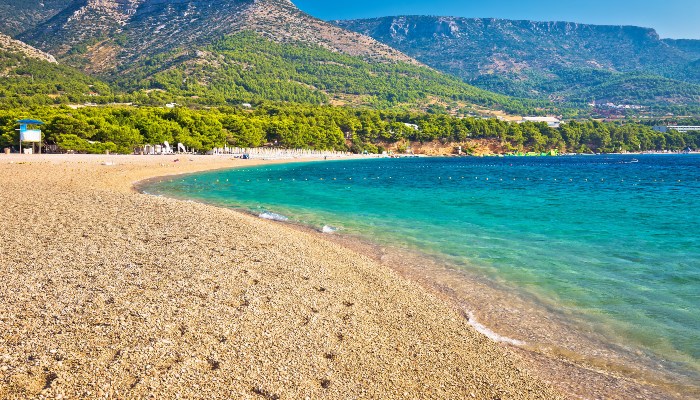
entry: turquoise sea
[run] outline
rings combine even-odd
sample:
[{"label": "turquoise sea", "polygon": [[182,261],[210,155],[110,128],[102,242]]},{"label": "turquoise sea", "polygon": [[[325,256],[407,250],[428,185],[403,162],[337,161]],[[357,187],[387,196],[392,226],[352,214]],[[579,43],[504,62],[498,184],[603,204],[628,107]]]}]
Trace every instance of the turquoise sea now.
[{"label": "turquoise sea", "polygon": [[566,312],[568,320],[635,354],[649,355],[662,367],[697,383],[700,373],[700,155],[600,155],[586,156],[528,158],[449,158],[377,159],[288,164],[203,173],[164,180],[142,189],[148,193],[193,199],[249,211],[266,218],[302,223],[327,233],[358,236],[385,245],[416,251],[440,259],[456,269],[464,269],[517,291],[552,310]]}]

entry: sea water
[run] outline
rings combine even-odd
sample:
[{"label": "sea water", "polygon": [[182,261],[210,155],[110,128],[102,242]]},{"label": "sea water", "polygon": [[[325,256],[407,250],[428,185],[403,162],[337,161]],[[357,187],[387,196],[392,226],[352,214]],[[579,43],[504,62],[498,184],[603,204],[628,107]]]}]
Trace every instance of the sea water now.
[{"label": "sea water", "polygon": [[565,310],[576,318],[573,322],[642,354],[652,354],[659,363],[671,365],[692,381],[699,376],[700,367],[700,155],[600,155],[592,156],[548,157],[378,159],[277,165],[202,173],[162,181],[146,189],[150,193],[189,198],[246,210],[271,220],[303,223],[331,235],[356,235],[382,244],[421,252],[443,260],[454,268],[467,270],[527,295],[554,310]]}]

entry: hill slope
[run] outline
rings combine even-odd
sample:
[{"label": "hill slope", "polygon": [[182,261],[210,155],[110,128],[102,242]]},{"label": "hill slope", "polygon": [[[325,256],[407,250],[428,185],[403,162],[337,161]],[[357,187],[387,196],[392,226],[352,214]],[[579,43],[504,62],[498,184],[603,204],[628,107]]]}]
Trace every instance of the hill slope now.
[{"label": "hill slope", "polygon": [[531,102],[527,104],[476,88],[426,67],[414,59],[367,36],[346,30],[303,13],[287,0],[77,0],[45,22],[19,36],[23,39],[56,55],[60,61],[110,82],[131,93],[147,90],[152,101],[173,100],[186,104],[193,103],[211,105],[269,100],[329,104],[345,104],[387,107],[402,105],[424,108],[434,105],[449,106],[455,109],[477,110],[471,104],[514,111],[535,112],[535,106],[548,106]]},{"label": "hill slope", "polygon": [[116,67],[143,59],[145,55],[151,55],[187,46],[205,45],[223,36],[243,31],[254,31],[278,42],[300,42],[319,45],[333,51],[387,61],[416,62],[409,57],[368,37],[342,29],[314,18],[302,12],[287,0],[78,0],[49,20],[33,29],[22,34],[19,38],[76,65],[82,65],[91,72],[102,73]]},{"label": "hill slope", "polygon": [[5,52],[18,53],[30,58],[46,61],[52,63],[56,63],[56,59],[51,55],[35,48],[23,42],[13,39],[7,35],[0,34],[0,51]]},{"label": "hill slope", "polygon": [[0,34],[0,107],[11,107],[30,106],[78,102],[93,101],[111,96],[112,92],[108,85],[93,77],[88,76],[81,72],[70,67],[58,64],[53,56],[36,49],[24,43]]},{"label": "hill slope", "polygon": [[67,7],[73,0],[0,0],[0,15],[3,15],[0,19],[0,32],[12,36],[14,36],[33,28],[37,25],[46,21]]},{"label": "hill slope", "polygon": [[[627,26],[602,26],[560,22],[543,22],[445,17],[404,16],[350,21],[333,21],[339,26],[365,34],[394,47],[437,69],[456,75],[480,87],[511,95],[585,102],[594,100],[587,95],[594,92],[603,96],[597,100],[613,100],[649,104],[655,102],[674,104],[686,102],[698,102],[700,94],[700,75],[697,64],[700,52],[700,41],[683,41],[661,40],[653,29]],[[604,91],[614,80],[626,79],[628,88],[631,81],[638,82],[639,88],[662,87],[659,83],[671,79],[674,87],[687,85],[686,90],[668,95],[664,93],[650,92],[641,97],[635,95],[621,96],[614,91]],[[637,78],[622,76],[631,73]]]},{"label": "hill slope", "polygon": [[380,63],[331,51],[321,46],[298,43],[275,43],[251,30],[219,39],[208,45],[189,50],[160,54],[128,67],[128,71],[118,74],[112,81],[131,93],[140,89],[158,90],[176,97],[180,102],[213,105],[270,100],[317,104],[362,105],[384,108],[402,105],[412,105],[424,108],[437,103],[462,108],[470,104],[476,104],[518,112],[529,111],[522,102],[473,87],[456,78],[424,67],[406,63]]}]

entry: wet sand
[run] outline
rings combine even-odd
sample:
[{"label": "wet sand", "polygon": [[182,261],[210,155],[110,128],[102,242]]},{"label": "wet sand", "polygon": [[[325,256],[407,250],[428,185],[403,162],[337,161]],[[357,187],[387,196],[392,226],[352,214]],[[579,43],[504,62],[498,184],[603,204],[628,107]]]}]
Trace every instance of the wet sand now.
[{"label": "wet sand", "polygon": [[0,156],[0,372],[0,398],[239,398],[262,399],[331,398],[566,398],[543,379],[521,351],[490,340],[472,328],[460,309],[426,288],[362,254],[315,234],[225,209],[197,203],[137,194],[132,183],[153,177],[212,169],[254,165],[262,161],[209,157],[171,156],[154,157],[120,156]]}]

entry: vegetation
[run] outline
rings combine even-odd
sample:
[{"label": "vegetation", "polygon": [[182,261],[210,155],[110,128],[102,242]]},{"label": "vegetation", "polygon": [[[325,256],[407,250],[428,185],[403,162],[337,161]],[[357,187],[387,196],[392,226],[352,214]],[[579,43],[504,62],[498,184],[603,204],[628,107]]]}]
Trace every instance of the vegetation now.
[{"label": "vegetation", "polygon": [[97,79],[88,76],[69,67],[29,57],[17,52],[0,51],[0,70],[2,78],[0,82],[0,107],[6,108],[73,103],[81,103],[89,101],[98,101],[103,102],[110,101],[115,99],[109,86]]},{"label": "vegetation", "polygon": [[399,62],[391,63],[369,62],[361,58],[333,52],[319,46],[303,44],[279,44],[266,39],[254,32],[244,32],[221,38],[209,46],[186,52],[177,50],[152,56],[137,66],[132,66],[118,74],[115,83],[125,90],[132,92],[140,90],[160,90],[185,103],[211,105],[238,104],[242,102],[281,101],[317,104],[327,104],[331,101],[377,108],[424,105],[432,101],[454,102],[504,110],[514,113],[542,113],[547,102],[523,101],[492,93],[471,86],[458,79],[427,68]]},{"label": "vegetation", "polygon": [[443,114],[420,113],[392,110],[355,109],[344,107],[271,103],[262,105],[252,110],[238,107],[225,107],[202,110],[183,108],[170,109],[150,107],[89,107],[76,110],[65,107],[42,107],[29,110],[12,110],[0,111],[0,147],[16,145],[16,120],[31,116],[48,122],[43,129],[46,143],[57,145],[64,150],[93,153],[113,152],[130,153],[135,146],[147,143],[178,142],[198,151],[205,151],[222,146],[253,147],[265,145],[289,148],[304,148],[378,152],[388,146],[411,142],[424,142],[463,143],[477,139],[489,139],[499,141],[505,149],[523,151],[529,150],[539,152],[555,149],[565,152],[603,152],[696,149],[700,148],[700,132],[682,134],[675,131],[660,133],[645,125],[603,123],[595,121],[570,122],[555,130],[542,123],[509,123],[495,119],[459,118]]},{"label": "vegetation", "polygon": [[[30,58],[15,52],[0,52],[0,147],[17,145],[16,120],[27,117],[40,118],[47,123],[43,128],[45,142],[66,150],[90,153],[131,153],[136,145],[178,142],[199,152],[226,145],[242,147],[269,146],[378,152],[390,146],[401,149],[411,142],[465,143],[478,139],[498,140],[504,149],[515,151],[612,152],[616,151],[675,150],[700,147],[700,138],[697,133],[655,132],[650,125],[604,123],[592,121],[571,122],[556,130],[541,123],[509,123],[495,119],[463,118],[447,114],[447,106],[469,115],[475,104],[526,114],[544,113],[545,102],[515,99],[478,89],[459,80],[423,67],[402,63],[372,63],[359,58],[335,53],[314,45],[273,43],[250,31],[222,38],[200,49],[156,54],[118,74],[107,83],[68,67]],[[570,81],[598,81],[603,88],[610,80],[610,74],[587,69],[566,75]],[[657,93],[671,84],[670,80],[654,83],[655,78],[641,75],[632,78],[651,85],[649,91]],[[630,77],[617,75],[618,87],[628,85]],[[174,101],[185,106],[168,108],[162,106]],[[696,95],[695,88],[689,85],[687,95]],[[556,80],[549,83],[553,87],[559,84]],[[589,89],[594,97],[595,86]]]},{"label": "vegetation", "polygon": [[585,25],[562,22],[545,22],[418,16],[336,21],[339,26],[368,35],[401,51],[438,70],[460,77],[469,83],[481,88],[514,97],[547,100],[568,108],[583,109],[592,101],[645,106],[637,115],[652,109],[658,113],[700,113],[700,40],[661,40],[651,28]]},{"label": "vegetation", "polygon": [[0,51],[0,70],[6,71],[6,79],[0,80],[0,107],[6,108],[48,105],[93,103],[97,104],[122,103],[151,106],[174,102],[187,106],[219,106],[274,101],[322,105],[330,103],[377,108],[427,109],[439,104],[473,113],[475,104],[480,109],[499,109],[514,113],[537,115],[549,111],[547,102],[514,99],[470,86],[460,80],[424,67],[399,62],[391,63],[370,62],[361,58],[335,53],[318,46],[301,44],[278,44],[250,31],[217,39],[211,45],[191,50],[176,50],[157,54],[101,80],[67,66],[29,58],[19,53]]}]

